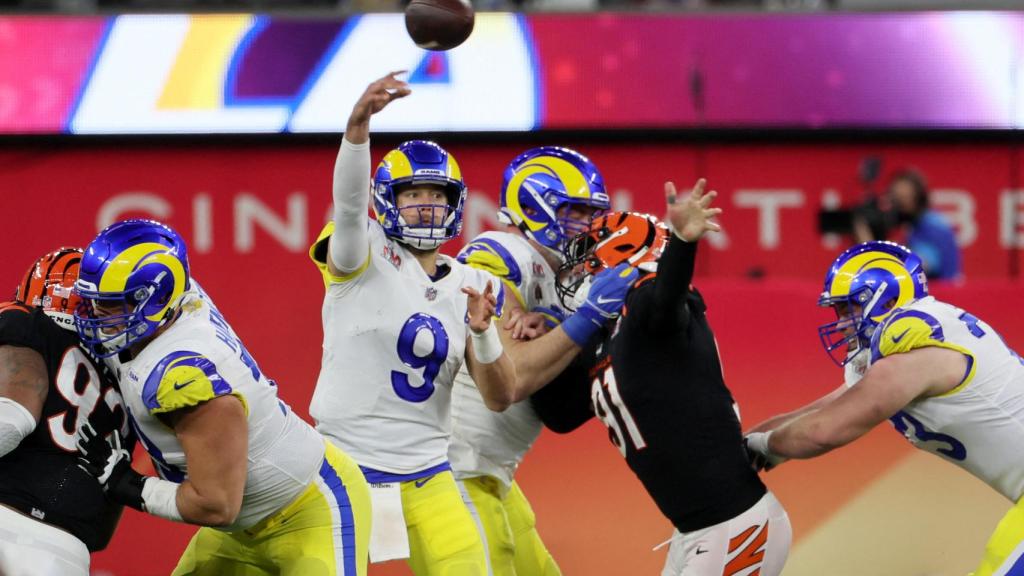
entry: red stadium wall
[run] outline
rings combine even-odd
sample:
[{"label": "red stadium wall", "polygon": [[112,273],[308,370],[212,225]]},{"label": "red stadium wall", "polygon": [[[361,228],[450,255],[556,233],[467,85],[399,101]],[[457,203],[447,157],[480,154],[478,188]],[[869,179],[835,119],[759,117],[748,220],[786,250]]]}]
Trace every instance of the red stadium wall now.
[{"label": "red stadium wall", "polygon": [[[702,247],[698,276],[720,344],[727,378],[748,425],[812,399],[837,386],[842,376],[821,351],[814,328],[828,317],[814,306],[822,273],[840,246],[825,245],[815,231],[815,216],[822,194],[831,189],[850,202],[860,196],[853,175],[861,156],[882,153],[889,165],[917,164],[953,202],[964,244],[966,282],[961,286],[935,286],[933,291],[992,323],[1013,347],[1024,350],[1024,328],[1019,319],[1024,287],[1010,276],[1017,253],[1006,244],[1024,229],[1024,199],[1013,193],[1020,160],[1003,146],[711,146],[704,150],[681,144],[577,145],[600,165],[618,206],[660,213],[663,179],[689,184],[701,172],[720,193],[727,242]],[[6,217],[0,233],[0,284],[13,288],[34,257],[59,245],[86,244],[102,223],[131,215],[154,215],[178,229],[190,243],[193,273],[214,298],[263,369],[280,383],[281,395],[301,414],[305,414],[320,360],[322,283],[304,253],[328,213],[333,147],[97,147],[57,149],[0,149],[0,204]],[[797,541],[787,575],[961,574],[970,569],[1006,504],[978,482],[960,480],[956,469],[926,455],[922,461],[894,432],[878,429],[861,442],[813,462],[788,464],[766,478],[791,514]],[[566,574],[651,574],[660,570],[665,551],[650,552],[672,532],[598,426],[594,422],[573,436],[545,435],[523,465],[520,480],[538,516],[540,531]],[[110,549],[94,557],[97,573],[120,575],[168,574],[193,529],[128,511]],[[488,225],[503,166],[522,146],[453,145],[472,191],[468,229]],[[407,574],[403,565],[374,566],[371,574]],[[899,539],[899,557],[888,558],[877,552]]]}]

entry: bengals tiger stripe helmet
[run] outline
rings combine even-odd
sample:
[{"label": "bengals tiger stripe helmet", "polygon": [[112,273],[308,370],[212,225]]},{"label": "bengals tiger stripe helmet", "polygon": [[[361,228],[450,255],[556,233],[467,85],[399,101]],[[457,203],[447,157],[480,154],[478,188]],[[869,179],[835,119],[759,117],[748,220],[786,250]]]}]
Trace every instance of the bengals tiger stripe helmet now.
[{"label": "bengals tiger stripe helmet", "polygon": [[564,263],[558,270],[556,288],[564,306],[575,310],[574,302],[578,291],[587,279],[606,268],[612,268],[624,262],[643,271],[652,272],[656,270],[656,263],[668,243],[669,233],[667,226],[651,215],[634,212],[612,212],[595,219],[587,230],[569,241],[564,252]]},{"label": "bengals tiger stripe helmet", "polygon": [[61,327],[70,330],[75,330],[73,314],[81,299],[73,290],[78,274],[83,252],[82,248],[62,247],[37,259],[27,272],[16,290],[15,301],[30,306],[39,307]]}]

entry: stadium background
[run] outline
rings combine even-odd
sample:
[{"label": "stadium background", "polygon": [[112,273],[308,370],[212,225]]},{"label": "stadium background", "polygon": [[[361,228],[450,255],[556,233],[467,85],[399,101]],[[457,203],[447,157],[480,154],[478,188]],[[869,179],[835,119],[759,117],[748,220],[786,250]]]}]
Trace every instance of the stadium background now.
[{"label": "stadium background", "polygon": [[[13,287],[34,257],[61,244],[85,244],[104,224],[127,216],[155,216],[180,230],[190,244],[193,270],[291,407],[305,416],[320,358],[322,284],[304,252],[327,217],[337,130],[366,81],[391,68],[410,67],[423,107],[403,109],[377,123],[391,132],[422,128],[456,154],[470,189],[466,235],[492,227],[501,170],[513,155],[533,145],[556,143],[577,147],[601,166],[617,207],[660,213],[664,179],[686,185],[703,175],[722,195],[724,235],[702,247],[697,282],[707,298],[727,377],[747,425],[815,398],[840,384],[841,373],[822,352],[814,329],[830,316],[814,307],[824,269],[847,240],[818,234],[817,213],[822,206],[851,205],[882,184],[859,181],[857,166],[868,156],[883,158],[885,171],[913,164],[929,175],[938,208],[950,216],[965,253],[965,281],[932,287],[934,292],[993,324],[1013,348],[1024,349],[1019,247],[1024,245],[1024,198],[1019,143],[1021,17],[1004,13],[924,13],[920,14],[662,17],[645,15],[488,15],[470,43],[442,57],[418,51],[397,34],[393,15],[314,21],[243,16],[131,18],[0,18],[0,190],[2,205],[0,280]],[[1009,503],[955,467],[914,450],[884,425],[860,442],[812,462],[789,464],[765,476],[791,515],[796,539],[785,575],[963,575],[977,562],[984,542]],[[518,476],[538,516],[539,530],[566,574],[651,574],[660,571],[670,530],[596,422],[566,438],[545,433]],[[167,574],[194,529],[128,511],[110,549],[93,557],[96,574],[125,575]],[[396,133],[375,137],[374,160],[403,136]],[[407,574],[403,565],[372,566],[373,575]],[[480,66],[474,49],[507,66]],[[223,136],[241,130],[272,134]]]}]

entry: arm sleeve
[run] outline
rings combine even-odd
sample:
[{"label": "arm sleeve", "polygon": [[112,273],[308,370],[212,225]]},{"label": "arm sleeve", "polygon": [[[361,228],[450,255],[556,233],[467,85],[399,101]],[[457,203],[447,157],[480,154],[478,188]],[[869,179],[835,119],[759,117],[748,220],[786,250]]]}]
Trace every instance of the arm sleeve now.
[{"label": "arm sleeve", "polygon": [[366,261],[369,249],[369,239],[367,229],[367,221],[369,205],[370,173],[370,153],[369,142],[356,145],[343,139],[335,164],[333,183],[333,198],[334,208],[333,217],[335,224],[330,241],[330,256],[335,268],[346,273],[359,269]]},{"label": "arm sleeve", "polygon": [[586,351],[578,357],[550,383],[533,394],[530,398],[531,404],[545,426],[555,432],[561,434],[569,433],[583,425],[594,415],[591,409],[589,378],[589,366],[593,362],[583,361],[583,357],[593,358]]},{"label": "arm sleeve", "polygon": [[34,416],[23,406],[17,402],[8,398],[0,397],[0,458],[14,450],[26,436],[32,433],[37,424]]},{"label": "arm sleeve", "polygon": [[671,325],[685,327],[689,322],[691,314],[687,304],[688,295],[693,277],[697,248],[697,242],[683,242],[675,234],[671,234],[670,241],[658,263],[658,271],[654,287],[654,297],[650,307],[652,311],[675,311],[669,315],[661,312],[645,315],[651,318],[655,328]]}]

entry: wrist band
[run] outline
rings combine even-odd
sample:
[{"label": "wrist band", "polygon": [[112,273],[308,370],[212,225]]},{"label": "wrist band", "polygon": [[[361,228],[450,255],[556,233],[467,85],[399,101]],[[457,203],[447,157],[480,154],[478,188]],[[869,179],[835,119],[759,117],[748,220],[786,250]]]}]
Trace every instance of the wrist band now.
[{"label": "wrist band", "polygon": [[492,321],[488,328],[480,334],[470,329],[473,346],[473,352],[477,361],[482,364],[490,364],[496,362],[503,353],[503,347],[496,327]]},{"label": "wrist band", "polygon": [[768,442],[773,431],[771,429],[770,431],[761,433],[752,433],[747,436],[748,445],[751,449],[768,457],[776,456],[769,451]]},{"label": "wrist band", "polygon": [[148,477],[143,485],[142,498],[146,512],[172,521],[183,522],[183,519],[179,511],[176,500],[176,496],[179,484],[154,477]]}]

